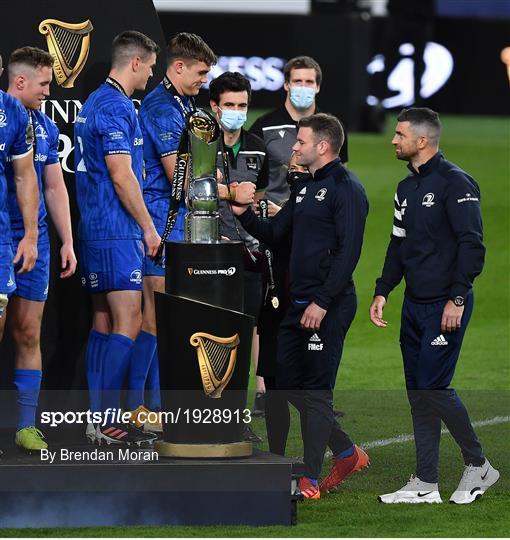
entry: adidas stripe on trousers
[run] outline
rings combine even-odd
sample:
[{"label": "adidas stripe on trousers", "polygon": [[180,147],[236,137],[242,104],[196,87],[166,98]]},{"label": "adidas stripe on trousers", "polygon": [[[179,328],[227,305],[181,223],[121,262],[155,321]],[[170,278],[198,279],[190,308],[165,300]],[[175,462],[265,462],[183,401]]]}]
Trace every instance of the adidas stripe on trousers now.
[{"label": "adidas stripe on trousers", "polygon": [[466,408],[453,388],[449,388],[459,356],[463,340],[473,309],[473,293],[466,296],[465,306],[460,329],[450,333],[441,331],[441,318],[446,301],[420,304],[405,298],[403,303],[400,336],[400,343],[403,359],[406,387],[411,410],[415,440],[417,468],[416,475],[424,482],[436,483],[438,479],[439,450],[441,423],[442,420],[459,446],[466,464],[481,466],[485,459],[480,444],[472,427]]},{"label": "adidas stripe on trousers", "polygon": [[355,295],[345,295],[334,300],[321,323],[320,330],[314,333],[300,329],[300,320],[307,304],[292,304],[280,326],[278,336],[276,376],[276,385],[279,391],[283,391],[291,404],[299,411],[304,450],[304,475],[310,478],[318,479],[321,471],[325,450],[328,445],[335,456],[353,445],[349,437],[341,428],[333,414],[333,390],[342,353],[345,337],[355,315],[357,303]]}]

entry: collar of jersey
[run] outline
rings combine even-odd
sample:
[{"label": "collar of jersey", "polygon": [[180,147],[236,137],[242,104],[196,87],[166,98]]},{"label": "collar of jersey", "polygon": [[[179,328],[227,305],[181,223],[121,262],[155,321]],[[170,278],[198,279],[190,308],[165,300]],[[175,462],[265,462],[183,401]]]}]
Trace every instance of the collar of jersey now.
[{"label": "collar of jersey", "polygon": [[439,164],[443,156],[442,152],[438,151],[430,160],[418,167],[418,171],[415,170],[409,162],[407,166],[410,171],[415,175],[422,176],[426,176],[439,166]]},{"label": "collar of jersey", "polygon": [[321,168],[316,170],[314,175],[313,176],[313,180],[316,181],[321,180],[328,176],[332,169],[342,164],[339,158],[335,158],[334,160],[326,164],[326,165]]}]

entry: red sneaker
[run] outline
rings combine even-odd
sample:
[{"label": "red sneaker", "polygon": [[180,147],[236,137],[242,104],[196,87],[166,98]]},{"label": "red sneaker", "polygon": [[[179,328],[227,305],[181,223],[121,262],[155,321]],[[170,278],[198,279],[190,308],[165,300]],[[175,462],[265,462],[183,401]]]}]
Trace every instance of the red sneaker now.
[{"label": "red sneaker", "polygon": [[355,445],[354,452],[351,456],[341,459],[337,459],[333,457],[333,462],[332,467],[328,475],[321,483],[319,487],[320,491],[326,493],[336,488],[348,477],[366,467],[370,464],[369,456],[359,447]]},{"label": "red sneaker", "polygon": [[298,486],[300,491],[304,498],[309,499],[320,499],[320,493],[319,486],[314,484],[306,477],[302,477],[299,481]]}]

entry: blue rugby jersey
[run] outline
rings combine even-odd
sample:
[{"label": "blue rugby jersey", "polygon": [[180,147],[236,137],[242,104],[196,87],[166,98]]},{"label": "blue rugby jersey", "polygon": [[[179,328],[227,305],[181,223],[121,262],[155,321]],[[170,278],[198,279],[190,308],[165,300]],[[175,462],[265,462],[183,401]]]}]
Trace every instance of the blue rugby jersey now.
[{"label": "blue rugby jersey", "polygon": [[[59,161],[58,151],[59,139],[59,131],[55,123],[45,114],[38,110],[28,111],[32,118],[35,138],[34,152],[34,165],[37,175],[40,198],[38,219],[39,235],[40,240],[47,237],[46,208],[43,193],[43,181],[44,169],[46,165],[58,163]],[[20,239],[24,233],[24,228],[22,216],[17,202],[14,178],[14,172],[10,158],[6,168],[6,173],[8,192],[8,208],[10,217],[12,233],[13,238]]]},{"label": "blue rugby jersey", "polygon": [[32,151],[33,137],[33,129],[26,110],[18,100],[4,92],[0,90],[0,243],[11,243],[11,235],[9,214],[7,204],[7,182],[5,176],[5,168],[10,155],[14,159],[23,157]]},{"label": "blue rugby jersey", "polygon": [[[145,164],[144,199],[158,231],[165,225],[169,208],[171,193],[171,187],[161,163],[161,158],[168,156],[177,152],[181,134],[185,126],[185,114],[179,102],[167,88],[161,83],[144,98],[139,113],[139,118],[145,144],[143,149]],[[187,113],[190,109],[190,97],[179,97]]]},{"label": "blue rugby jersey", "polygon": [[104,83],[88,97],[77,117],[74,131],[75,145],[75,170],[78,206],[80,211],[80,219],[78,235],[81,240],[95,240],[141,238],[142,232],[136,221],[123,206],[116,192],[106,165],[105,156],[123,154],[131,155],[133,172],[142,188],[143,158],[143,139],[134,106],[131,99],[108,83]]}]

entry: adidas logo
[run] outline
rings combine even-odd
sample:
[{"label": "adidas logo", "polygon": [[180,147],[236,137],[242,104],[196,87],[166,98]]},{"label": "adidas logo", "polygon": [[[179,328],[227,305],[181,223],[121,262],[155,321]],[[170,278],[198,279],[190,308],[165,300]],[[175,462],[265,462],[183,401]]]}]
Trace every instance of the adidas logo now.
[{"label": "adidas logo", "polygon": [[443,335],[444,334],[441,334],[431,342],[431,345],[434,346],[444,346],[448,345],[448,340],[447,342]]},{"label": "adidas logo", "polygon": [[15,284],[13,278],[12,280],[12,276],[10,276],[8,281],[6,285],[8,286],[6,287],[11,287]]},{"label": "adidas logo", "polygon": [[308,346],[308,350],[313,351],[322,351],[324,346],[324,345],[319,337],[315,332],[310,338],[309,341]]}]

